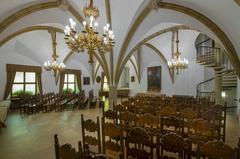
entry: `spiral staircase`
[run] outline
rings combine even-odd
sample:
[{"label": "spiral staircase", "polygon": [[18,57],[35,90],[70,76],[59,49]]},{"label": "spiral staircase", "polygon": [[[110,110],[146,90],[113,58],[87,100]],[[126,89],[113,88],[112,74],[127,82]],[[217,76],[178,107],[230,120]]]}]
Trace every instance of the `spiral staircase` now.
[{"label": "spiral staircase", "polygon": [[226,95],[223,99],[223,101],[227,103],[227,107],[236,107],[237,103],[236,99],[237,85],[237,75],[232,66],[228,58],[227,57],[225,50],[217,45],[212,39],[202,34],[200,34],[196,41],[197,58],[196,61],[199,64],[211,68],[215,70],[215,76],[202,82],[197,85],[197,98],[205,97],[209,97],[212,101],[215,101],[216,96],[216,92],[213,91],[215,90],[209,91],[205,91],[203,88],[211,83],[216,82],[215,80],[220,83],[222,90],[225,94]]}]

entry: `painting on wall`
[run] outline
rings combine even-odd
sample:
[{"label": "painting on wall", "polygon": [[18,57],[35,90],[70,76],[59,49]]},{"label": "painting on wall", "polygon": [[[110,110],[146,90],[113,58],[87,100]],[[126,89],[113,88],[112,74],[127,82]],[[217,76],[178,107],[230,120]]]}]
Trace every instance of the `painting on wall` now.
[{"label": "painting on wall", "polygon": [[99,83],[101,82],[101,77],[99,76],[96,77],[96,82]]},{"label": "painting on wall", "polygon": [[131,82],[135,82],[135,76],[131,76]]},{"label": "painting on wall", "polygon": [[148,67],[147,71],[148,83],[148,91],[153,91],[160,92],[161,90],[161,66],[157,66],[155,67]]},{"label": "painting on wall", "polygon": [[90,77],[83,77],[83,85],[90,85]]}]

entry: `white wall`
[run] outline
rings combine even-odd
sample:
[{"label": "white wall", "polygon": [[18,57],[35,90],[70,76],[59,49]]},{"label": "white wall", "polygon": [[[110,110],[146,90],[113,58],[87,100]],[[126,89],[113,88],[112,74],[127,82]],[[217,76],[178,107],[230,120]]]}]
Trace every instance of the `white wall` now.
[{"label": "white wall", "polygon": [[[215,74],[213,69],[208,67],[204,67],[204,81],[205,81],[211,78],[215,77]],[[202,90],[206,92],[210,92],[215,90],[215,80],[211,80],[211,81],[204,84]]]},{"label": "white wall", "polygon": [[[196,50],[194,45],[196,36],[199,34],[193,32],[187,31],[181,31],[179,36],[180,40],[180,50],[182,53],[182,57],[186,57],[189,61],[189,65],[188,69],[181,70],[177,76],[175,73],[174,83],[172,83],[171,79],[166,63],[156,54],[149,48],[143,45],[142,52],[142,60],[141,69],[142,67],[141,83],[139,84],[137,80],[134,82],[130,82],[131,95],[134,95],[139,92],[143,92],[147,91],[147,68],[154,66],[162,66],[162,88],[161,93],[165,94],[170,96],[175,94],[182,95],[189,95],[196,96],[196,87],[198,83],[204,81],[204,73],[205,75],[204,67],[196,63]],[[151,42],[154,46],[158,48],[167,59],[170,60],[171,55],[169,55],[171,52],[169,43],[171,43],[171,34],[162,36]],[[130,69],[130,76],[136,76],[135,72],[131,66]]]}]

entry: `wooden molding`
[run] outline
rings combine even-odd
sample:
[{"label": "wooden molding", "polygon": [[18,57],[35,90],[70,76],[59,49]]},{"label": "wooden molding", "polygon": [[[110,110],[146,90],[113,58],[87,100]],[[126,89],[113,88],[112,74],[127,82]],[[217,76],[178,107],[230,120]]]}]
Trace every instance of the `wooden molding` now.
[{"label": "wooden molding", "polygon": [[52,31],[60,33],[64,33],[62,29],[56,27],[48,26],[29,26],[31,27],[27,27],[19,30],[11,34],[2,40],[0,42],[0,47],[4,45],[5,43],[18,36],[25,33],[33,31],[41,30]]},{"label": "wooden molding", "polygon": [[235,1],[240,7],[240,0],[234,0]]},{"label": "wooden molding", "polygon": [[[138,80],[139,81],[140,81],[139,76],[139,70],[138,70],[136,65],[132,59],[131,58],[129,59],[134,68],[135,72],[137,76]],[[141,82],[139,82],[139,83],[140,83]]]},{"label": "wooden molding", "polygon": [[83,18],[77,11],[70,3],[66,1],[66,2],[61,0],[57,0],[57,1],[42,3],[37,4],[29,6],[18,11],[9,16],[3,20],[0,24],[0,34],[8,27],[12,24],[24,17],[33,13],[39,11],[52,8],[57,8],[63,6],[61,5],[65,5],[68,10],[80,23],[82,26]]},{"label": "wooden molding", "polygon": [[24,17],[35,12],[42,10],[51,8],[55,8],[59,6],[60,2],[56,1],[52,2],[50,2],[42,3],[30,6],[20,10],[9,16],[3,20],[0,24],[0,33],[1,33],[8,27],[15,22]]}]

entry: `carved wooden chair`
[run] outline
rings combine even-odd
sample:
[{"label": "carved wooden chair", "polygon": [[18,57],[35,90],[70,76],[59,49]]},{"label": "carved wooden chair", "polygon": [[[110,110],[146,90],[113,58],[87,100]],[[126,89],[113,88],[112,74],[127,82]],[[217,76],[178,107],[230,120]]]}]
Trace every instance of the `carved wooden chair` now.
[{"label": "carved wooden chair", "polygon": [[132,125],[133,127],[136,120],[136,116],[135,114],[128,111],[123,111],[125,112],[120,112],[119,118],[120,122],[120,126],[124,128],[125,129],[127,129],[131,127]]},{"label": "carved wooden chair", "polygon": [[103,118],[106,122],[117,123],[118,117],[117,116],[117,112],[110,110],[104,111],[104,107],[102,108],[103,114]]},{"label": "carved wooden chair", "polygon": [[160,123],[161,129],[161,134],[166,134],[171,132],[176,133],[182,135],[183,133],[183,120],[180,118],[175,117],[171,116],[167,116],[169,117],[161,117],[160,119],[161,125]]},{"label": "carved wooden chair", "polygon": [[190,124],[188,133],[186,134],[187,139],[186,142],[188,143],[188,147],[187,152],[188,156],[195,156],[193,157],[199,156],[199,150],[201,146],[205,143],[209,141],[211,141],[218,138],[218,134],[214,129],[210,123],[207,122],[209,121],[202,119],[196,119]]},{"label": "carved wooden chair", "polygon": [[160,116],[163,117],[168,116],[166,117],[171,116],[176,116],[177,114],[176,108],[172,106],[163,106],[165,107],[161,108],[160,112]]},{"label": "carved wooden chair", "polygon": [[179,117],[182,118],[183,122],[183,133],[184,137],[186,133],[187,136],[189,129],[189,128],[194,119],[197,119],[198,117],[198,113],[197,111],[192,109],[193,108],[186,108],[182,110],[181,109],[179,113]]},{"label": "carved wooden chair", "polygon": [[178,158],[183,159],[184,159],[185,153],[184,154],[185,150],[186,146],[187,146],[184,140],[180,135],[174,133],[170,133],[168,134],[167,134],[163,136],[162,137],[160,145],[161,151],[161,156],[165,156],[164,155],[165,150],[167,153],[167,155],[171,155],[168,153],[172,153],[176,154],[176,153],[178,154]]},{"label": "carved wooden chair", "polygon": [[237,155],[235,151],[231,147],[220,141],[210,141],[212,142],[208,142],[203,145],[200,150],[200,154],[205,157],[209,159],[237,159]]},{"label": "carved wooden chair", "polygon": [[[130,129],[129,128],[126,139],[126,153],[127,157],[132,157],[138,159],[148,159],[153,158],[153,150],[156,145],[153,144],[151,137],[147,131],[140,127],[134,127]],[[150,152],[146,150],[150,148]]]},{"label": "carved wooden chair", "polygon": [[102,120],[102,137],[103,149],[103,153],[107,155],[109,157],[115,159],[120,159],[124,157],[124,149],[123,136],[123,132],[122,128],[119,127],[113,123],[105,123],[103,117]]},{"label": "carved wooden chair", "polygon": [[72,144],[68,144],[60,145],[58,139],[58,135],[56,134],[54,135],[54,139],[55,145],[54,143],[55,149],[55,158],[58,159],[82,159],[83,157],[82,146],[80,141],[78,144],[78,152],[70,145]]},{"label": "carved wooden chair", "polygon": [[[101,147],[100,130],[100,126],[99,117],[97,117],[97,122],[94,122],[94,121],[90,119],[86,120],[84,120],[83,113],[81,116],[82,132],[83,149],[84,153],[85,153],[89,152],[87,150],[88,148],[91,149],[90,146],[92,146],[97,147],[97,151],[90,150],[90,155],[99,154],[101,153]],[[88,133],[93,135],[93,136],[85,134]],[[96,136],[98,137],[95,137]]]}]

